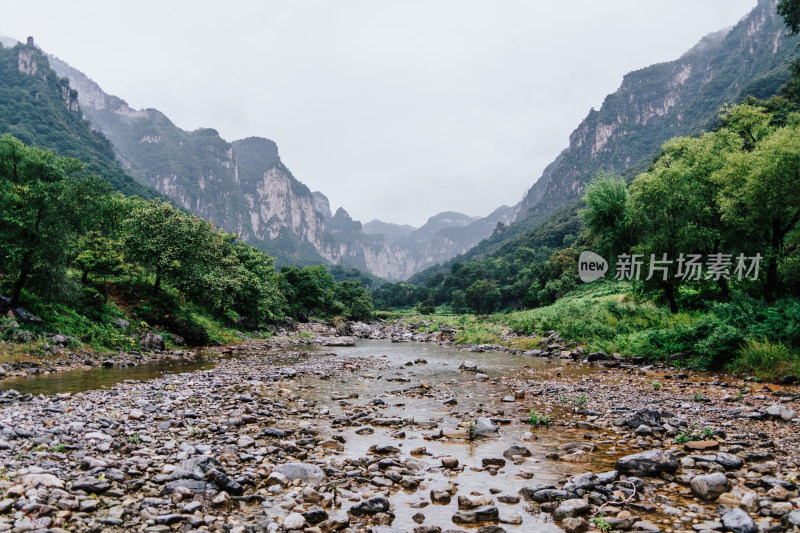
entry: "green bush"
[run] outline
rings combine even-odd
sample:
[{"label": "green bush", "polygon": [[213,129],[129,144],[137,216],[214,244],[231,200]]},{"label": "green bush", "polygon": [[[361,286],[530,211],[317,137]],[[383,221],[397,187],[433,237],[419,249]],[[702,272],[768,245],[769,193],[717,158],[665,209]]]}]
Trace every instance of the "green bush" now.
[{"label": "green bush", "polygon": [[774,343],[766,340],[752,340],[746,343],[738,352],[738,356],[729,367],[730,371],[737,374],[753,374],[759,379],[765,381],[773,381],[788,375],[800,375],[800,356],[781,343]]}]

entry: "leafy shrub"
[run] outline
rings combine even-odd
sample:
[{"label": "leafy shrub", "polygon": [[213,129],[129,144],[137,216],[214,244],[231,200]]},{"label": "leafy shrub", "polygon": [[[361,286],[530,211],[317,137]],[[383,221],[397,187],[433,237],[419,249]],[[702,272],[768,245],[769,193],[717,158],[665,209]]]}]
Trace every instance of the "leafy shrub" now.
[{"label": "leafy shrub", "polygon": [[781,343],[774,343],[765,339],[760,341],[756,340],[748,341],[738,352],[738,356],[728,368],[733,372],[739,374],[754,374],[759,379],[767,381],[775,380],[788,375],[800,375],[800,356]]}]

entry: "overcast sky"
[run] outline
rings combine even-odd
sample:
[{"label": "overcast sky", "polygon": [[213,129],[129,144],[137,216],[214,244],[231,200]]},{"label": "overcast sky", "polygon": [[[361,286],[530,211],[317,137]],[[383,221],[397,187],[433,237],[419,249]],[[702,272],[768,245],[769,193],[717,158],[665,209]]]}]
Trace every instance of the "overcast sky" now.
[{"label": "overcast sky", "polygon": [[107,92],[119,96],[136,108],[158,108],[185,130],[212,126],[228,141],[248,136],[265,136],[277,142],[283,161],[301,182],[329,196],[333,209],[341,205],[355,218],[421,225],[429,216],[448,209],[483,216],[502,204],[515,204],[568,142],[568,136],[593,106],[598,108],[607,94],[617,89],[625,72],[677,58],[704,35],[735,23],[756,5],[756,0],[509,0],[388,1],[378,0],[190,1],[0,1],[0,34],[21,39],[32,34],[39,46],[87,74]]}]

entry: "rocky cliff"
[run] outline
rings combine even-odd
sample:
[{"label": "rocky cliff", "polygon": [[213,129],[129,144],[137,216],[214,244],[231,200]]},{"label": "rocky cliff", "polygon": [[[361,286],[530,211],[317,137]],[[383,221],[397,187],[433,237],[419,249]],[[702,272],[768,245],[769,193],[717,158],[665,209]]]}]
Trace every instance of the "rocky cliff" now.
[{"label": "rocky cliff", "polygon": [[531,217],[538,220],[581,195],[587,182],[600,170],[616,174],[649,164],[664,142],[673,136],[693,133],[711,127],[723,104],[737,101],[749,94],[760,97],[768,97],[776,93],[789,76],[788,65],[790,58],[796,51],[799,38],[789,36],[782,19],[776,12],[777,0],[761,0],[755,8],[735,26],[706,36],[694,47],[677,60],[651,66],[626,74],[618,91],[607,96],[599,110],[592,110],[570,136],[569,145],[544,171],[541,177],[530,189],[519,206],[518,222]]},{"label": "rocky cliff", "polygon": [[477,219],[456,213],[443,213],[431,218],[427,224],[400,240],[378,233],[368,233],[340,207],[332,216],[329,200],[322,193],[311,191],[293,176],[280,159],[277,145],[270,140],[256,136],[227,143],[214,129],[200,129],[190,132],[181,129],[156,109],[133,110],[124,100],[106,93],[86,75],[51,55],[52,67],[77,90],[77,98],[88,122],[112,141],[118,160],[125,170],[143,184],[151,186],[194,214],[215,221],[217,225],[276,256],[279,263],[314,264],[325,262],[364,269],[375,275],[390,279],[406,279],[416,272],[463,252],[490,234],[498,222],[507,223],[511,217],[509,208],[498,210],[487,218]]}]

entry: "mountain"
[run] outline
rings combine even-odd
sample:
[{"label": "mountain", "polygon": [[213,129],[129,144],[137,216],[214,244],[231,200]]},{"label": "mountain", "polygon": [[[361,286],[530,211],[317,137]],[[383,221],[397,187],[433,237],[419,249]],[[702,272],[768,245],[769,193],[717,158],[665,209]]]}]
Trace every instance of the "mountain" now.
[{"label": "mountain", "polygon": [[33,39],[29,38],[25,45],[5,38],[0,41],[0,134],[10,133],[27,144],[53,150],[59,155],[77,158],[84,163],[90,172],[105,176],[116,189],[124,193],[149,198],[161,197],[154,189],[142,185],[130,177],[116,162],[112,145],[105,136],[91,129],[82,117],[77,94],[66,79],[62,79],[51,68],[47,58],[34,46]]},{"label": "mountain", "polygon": [[529,190],[521,203],[517,221],[532,217],[539,219],[581,195],[587,182],[601,169],[615,174],[651,161],[665,141],[675,136],[695,133],[712,126],[723,104],[739,101],[749,94],[759,97],[768,97],[776,93],[789,76],[788,64],[800,39],[789,35],[781,17],[776,12],[777,0],[761,0],[756,7],[735,26],[708,35],[677,60],[650,66],[627,74],[616,92],[607,96],[599,110],[592,110],[570,136],[569,145],[544,171],[541,177]]},{"label": "mountain", "polygon": [[362,225],[362,231],[367,234],[372,235],[383,235],[391,242],[395,242],[399,239],[406,237],[418,228],[408,225],[402,225],[384,222],[375,219]]},{"label": "mountain", "polygon": [[[790,36],[776,9],[778,0],[760,0],[757,6],[734,26],[708,35],[678,59],[636,70],[626,75],[617,91],[607,96],[599,110],[592,109],[570,136],[568,146],[548,165],[517,206],[513,222],[501,232],[496,232],[462,255],[450,261],[463,261],[491,255],[502,248],[507,252],[517,242],[527,242],[526,233],[536,232],[538,226],[559,210],[573,204],[583,193],[586,184],[600,171],[620,174],[630,180],[647,168],[658,154],[663,143],[674,136],[691,134],[710,129],[717,123],[719,112],[723,105],[740,101],[749,94],[764,99],[776,94],[789,77],[789,63],[796,54],[800,36]],[[415,276],[415,281],[441,269],[430,269]]]},{"label": "mountain", "polygon": [[123,99],[106,93],[86,75],[54,56],[49,61],[58,74],[68,79],[85,117],[92,126],[110,139],[120,165],[141,184],[152,187],[192,213],[204,218],[275,256],[280,264],[313,264],[324,263],[358,268],[387,279],[402,280],[427,267],[464,252],[492,233],[498,222],[510,223],[513,208],[500,208],[484,219],[448,212],[433,216],[422,228],[396,231],[401,227],[374,221],[365,228],[341,207],[333,214],[327,197],[320,192],[313,192],[294,177],[281,160],[276,142],[255,136],[228,143],[214,129],[204,128],[189,132],[181,129],[160,111],[153,109],[132,109]]}]

